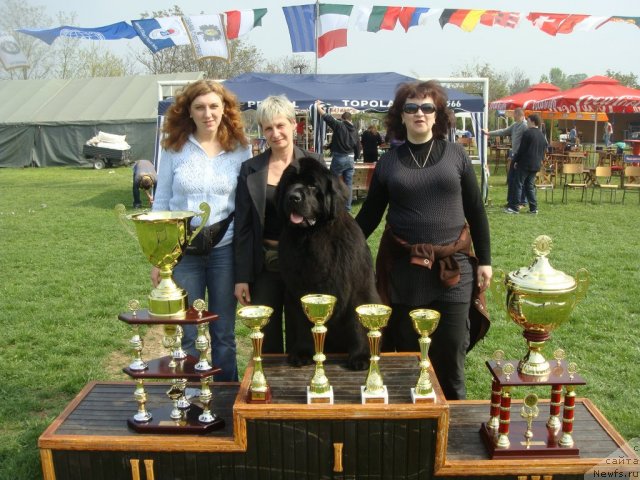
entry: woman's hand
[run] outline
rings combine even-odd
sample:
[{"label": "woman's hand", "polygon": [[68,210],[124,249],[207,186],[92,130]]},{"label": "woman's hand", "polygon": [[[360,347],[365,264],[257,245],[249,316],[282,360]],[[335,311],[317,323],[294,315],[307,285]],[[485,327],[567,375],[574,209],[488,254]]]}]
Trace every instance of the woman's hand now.
[{"label": "woman's hand", "polygon": [[478,287],[480,292],[484,292],[488,288],[489,288],[492,276],[492,266],[478,266],[477,271],[477,275]]},{"label": "woman's hand", "polygon": [[241,305],[246,306],[251,304],[251,300],[249,287],[249,283],[237,283],[235,285],[234,294],[236,298]]},{"label": "woman's hand", "polygon": [[160,277],[160,269],[157,267],[153,267],[151,271],[150,276],[152,283],[154,287],[157,287],[160,282],[161,278]]}]

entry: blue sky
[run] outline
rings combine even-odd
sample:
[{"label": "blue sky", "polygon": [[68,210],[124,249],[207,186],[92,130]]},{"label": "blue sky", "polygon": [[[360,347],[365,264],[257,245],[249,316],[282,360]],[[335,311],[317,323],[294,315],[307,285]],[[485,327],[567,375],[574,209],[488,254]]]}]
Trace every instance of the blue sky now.
[{"label": "blue sky", "polygon": [[[509,72],[516,68],[522,70],[534,83],[552,67],[560,67],[566,74],[583,73],[588,75],[603,74],[607,69],[640,75],[640,56],[636,48],[640,41],[640,28],[625,24],[609,24],[593,32],[580,32],[552,37],[534,28],[525,18],[516,29],[479,26],[469,34],[450,24],[441,29],[436,18],[431,18],[424,27],[414,27],[407,33],[398,25],[397,30],[374,33],[349,31],[349,46],[329,53],[318,61],[318,73],[336,73],[394,71],[402,74],[425,78],[447,77],[467,65],[490,63],[496,71]],[[88,2],[84,0],[30,0],[30,5],[45,5],[51,17],[60,11],[77,13],[78,26],[90,27],[139,18],[140,12],[165,9],[178,4],[186,14],[215,13],[233,9],[269,8],[262,25],[243,38],[261,49],[267,58],[276,58],[291,54],[291,46],[281,6],[313,3],[308,0],[241,0],[232,2],[183,0],[116,0]],[[520,12],[525,15],[530,12],[568,13],[607,16],[615,15],[640,16],[640,2],[627,0],[426,0],[390,3],[375,1],[377,5],[421,6],[435,8],[491,9]],[[132,49],[145,48],[138,39],[108,42],[104,44],[118,53]],[[357,1],[357,5],[370,5],[374,3]],[[313,54],[303,54],[313,62]],[[334,0],[332,4],[349,2]]]}]

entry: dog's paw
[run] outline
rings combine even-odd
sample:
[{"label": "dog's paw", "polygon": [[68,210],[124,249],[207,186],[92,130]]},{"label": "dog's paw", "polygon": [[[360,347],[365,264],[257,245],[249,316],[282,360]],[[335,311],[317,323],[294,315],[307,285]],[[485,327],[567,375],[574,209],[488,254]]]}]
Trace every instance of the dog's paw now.
[{"label": "dog's paw", "polygon": [[351,370],[360,371],[365,370],[369,368],[370,359],[368,353],[361,353],[353,355],[349,355],[347,362],[347,367]]},{"label": "dog's paw", "polygon": [[288,354],[287,359],[288,364],[295,367],[300,367],[313,364],[313,359],[311,353],[297,352],[293,352]]}]

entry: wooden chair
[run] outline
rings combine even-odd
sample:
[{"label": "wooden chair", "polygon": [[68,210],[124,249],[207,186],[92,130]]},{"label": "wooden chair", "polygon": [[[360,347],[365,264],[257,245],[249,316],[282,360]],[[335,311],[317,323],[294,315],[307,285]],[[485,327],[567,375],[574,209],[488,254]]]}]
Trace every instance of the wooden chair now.
[{"label": "wooden chair", "polygon": [[627,191],[638,191],[638,200],[640,204],[640,166],[627,166],[624,170],[623,184],[622,186],[623,192],[622,203],[624,203],[625,196]]},{"label": "wooden chair", "polygon": [[549,203],[548,202],[548,192],[550,189],[552,196],[552,202],[553,204],[554,188],[554,184],[551,178],[551,174],[545,170],[543,165],[543,169],[536,174],[536,178],[535,185],[536,190],[544,190],[545,194],[545,202]]},{"label": "wooden chair", "polygon": [[582,163],[566,163],[562,165],[561,183],[563,190],[562,203],[568,202],[568,189],[578,189],[582,190],[581,203],[585,198],[585,193],[587,188],[587,184],[584,178],[584,172]]},{"label": "wooden chair", "polygon": [[591,201],[593,201],[593,197],[596,189],[600,189],[600,203],[602,203],[602,194],[603,190],[608,190],[610,193],[610,200],[614,204],[619,187],[619,183],[611,183],[612,177],[612,170],[610,166],[597,166],[595,170],[594,181],[592,187]]}]

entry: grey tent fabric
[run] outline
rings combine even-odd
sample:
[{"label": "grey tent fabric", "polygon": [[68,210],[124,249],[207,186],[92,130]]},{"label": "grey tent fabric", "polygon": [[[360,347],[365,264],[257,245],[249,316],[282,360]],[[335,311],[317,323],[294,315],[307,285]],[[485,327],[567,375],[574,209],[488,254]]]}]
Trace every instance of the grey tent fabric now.
[{"label": "grey tent fabric", "polygon": [[132,160],[153,158],[156,133],[158,94],[158,81],[177,80],[192,81],[203,77],[201,72],[177,74],[59,80],[20,80],[0,81],[0,167],[87,165],[92,163],[81,154],[84,143],[101,131],[126,136],[126,140],[131,146],[130,156]]}]

